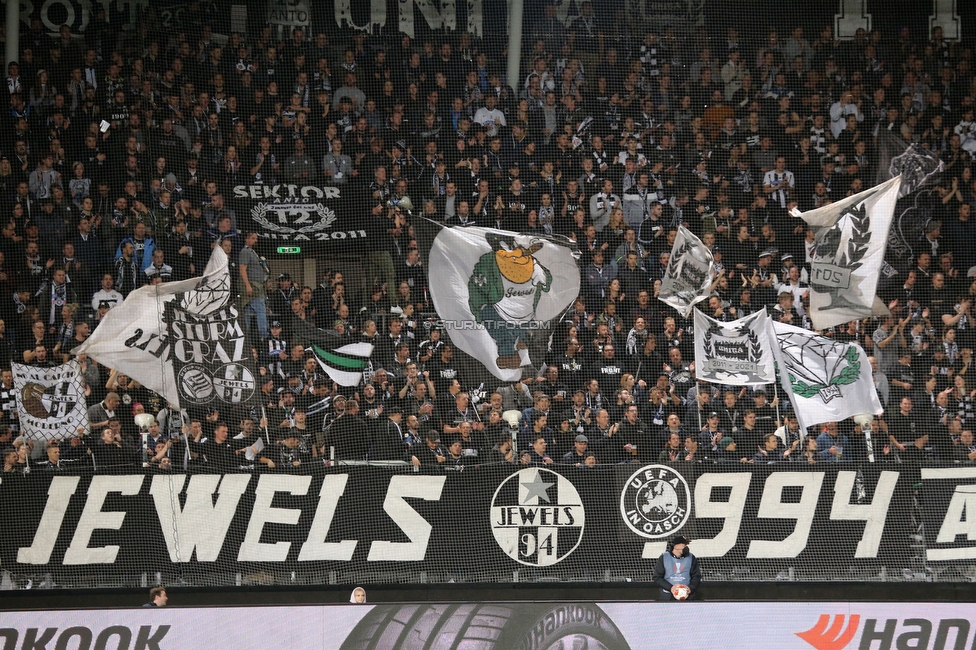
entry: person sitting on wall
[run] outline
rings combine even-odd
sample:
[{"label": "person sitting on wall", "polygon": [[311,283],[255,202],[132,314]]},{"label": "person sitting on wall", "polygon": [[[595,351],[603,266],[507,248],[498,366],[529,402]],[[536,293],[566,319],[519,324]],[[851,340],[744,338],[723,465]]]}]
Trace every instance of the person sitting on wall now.
[{"label": "person sitting on wall", "polygon": [[658,559],[653,572],[653,581],[661,588],[657,599],[667,601],[676,600],[673,594],[673,587],[682,585],[688,587],[691,591],[686,600],[695,599],[696,592],[702,578],[698,558],[692,555],[689,548],[690,540],[684,536],[678,535],[669,542],[667,550]]}]

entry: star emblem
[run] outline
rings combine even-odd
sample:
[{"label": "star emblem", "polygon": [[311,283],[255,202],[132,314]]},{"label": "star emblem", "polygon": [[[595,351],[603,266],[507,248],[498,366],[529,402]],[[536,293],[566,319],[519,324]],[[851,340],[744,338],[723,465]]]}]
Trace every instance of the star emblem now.
[{"label": "star emblem", "polygon": [[543,499],[546,503],[552,503],[546,491],[556,483],[546,483],[541,474],[537,472],[535,478],[530,482],[522,482],[519,489],[525,491],[525,497],[520,501],[524,504],[528,504],[533,497],[539,497],[540,503]]}]

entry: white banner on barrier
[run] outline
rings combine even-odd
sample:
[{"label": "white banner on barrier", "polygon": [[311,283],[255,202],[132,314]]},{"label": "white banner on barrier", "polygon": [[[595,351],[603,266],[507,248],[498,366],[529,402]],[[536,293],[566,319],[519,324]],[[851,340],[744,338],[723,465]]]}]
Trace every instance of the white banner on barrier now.
[{"label": "white banner on barrier", "polygon": [[[505,603],[419,604],[430,611],[420,616],[416,604],[200,608],[4,612],[0,618],[0,647],[13,648],[34,642],[45,647],[176,648],[233,648],[243,650],[266,650],[269,638],[278,647],[300,650],[335,650],[361,646],[361,642],[385,631],[384,639],[409,634],[428,640],[427,632],[446,642],[465,638],[466,627],[484,624],[476,613],[489,607],[499,640],[506,644],[524,639],[546,642],[545,646],[586,633],[614,649],[649,650],[660,647],[744,649],[762,648],[821,650],[865,647],[972,648],[976,619],[972,604],[928,603],[762,602],[761,624],[756,622],[756,601],[695,603]],[[680,642],[673,638],[662,645],[660,630],[682,630]],[[412,620],[415,630],[402,630],[402,620]],[[653,599],[658,588],[648,585],[648,596]],[[409,617],[390,616],[401,608]],[[459,625],[443,625],[451,620]]]}]

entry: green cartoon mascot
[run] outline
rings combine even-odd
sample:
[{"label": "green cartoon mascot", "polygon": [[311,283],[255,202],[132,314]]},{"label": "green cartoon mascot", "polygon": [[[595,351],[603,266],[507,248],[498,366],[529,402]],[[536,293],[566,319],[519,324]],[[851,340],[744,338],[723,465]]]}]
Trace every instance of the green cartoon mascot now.
[{"label": "green cartoon mascot", "polygon": [[515,369],[528,364],[528,351],[520,336],[536,319],[536,310],[542,294],[550,291],[552,284],[552,273],[533,257],[544,246],[543,242],[522,236],[506,236],[489,232],[485,237],[492,251],[481,256],[468,281],[469,305],[472,314],[496,342],[498,350],[496,362],[499,369]]}]

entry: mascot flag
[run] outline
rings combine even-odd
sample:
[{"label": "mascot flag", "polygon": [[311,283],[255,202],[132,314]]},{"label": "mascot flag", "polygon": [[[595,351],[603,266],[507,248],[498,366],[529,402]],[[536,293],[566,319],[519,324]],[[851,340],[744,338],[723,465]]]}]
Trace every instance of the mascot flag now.
[{"label": "mascot flag", "polygon": [[580,275],[577,261],[578,252],[569,241],[478,227],[463,228],[442,228],[431,248],[429,276],[431,299],[454,345],[477,359],[495,376],[503,381],[517,381],[521,376],[521,366],[531,364],[527,347],[528,333],[533,329],[547,329],[550,321],[561,316],[578,296],[580,288]]},{"label": "mascot flag", "polygon": [[14,381],[17,408],[21,433],[32,439],[63,439],[75,436],[78,428],[89,429],[84,388],[80,373],[80,361],[72,360],[65,364],[53,367],[35,367],[15,363],[11,364]]},{"label": "mascot flag", "polygon": [[697,378],[708,382],[729,385],[761,385],[775,382],[774,359],[770,344],[770,319],[765,309],[755,313],[731,322],[718,322],[696,309],[694,314],[695,324],[695,361]]},{"label": "mascot flag", "polygon": [[821,337],[808,330],[773,321],[772,347],[780,372],[781,387],[788,393],[801,428],[805,428],[824,422],[837,422],[859,414],[883,415],[883,408],[878,397],[867,355],[858,344],[840,342]]},{"label": "mascot flag", "polygon": [[810,317],[815,329],[821,330],[877,315],[885,315],[889,313],[883,302],[875,295],[882,273],[888,238],[902,177],[898,176],[880,185],[817,209],[797,215],[815,229],[815,242],[811,257],[810,282]]},{"label": "mascot flag", "polygon": [[662,282],[659,299],[674,308],[685,318],[689,317],[695,304],[706,299],[711,292],[714,278],[714,261],[711,253],[701,240],[683,226],[679,226],[666,271]]},{"label": "mascot flag", "polygon": [[142,287],[131,292],[122,304],[108,313],[86,342],[74,350],[75,354],[85,353],[107,367],[115,368],[180,407],[203,406],[225,407],[246,404],[255,393],[255,378],[247,363],[250,356],[239,311],[231,298],[231,281],[226,253],[218,246],[214,248],[203,276],[187,280]]}]

